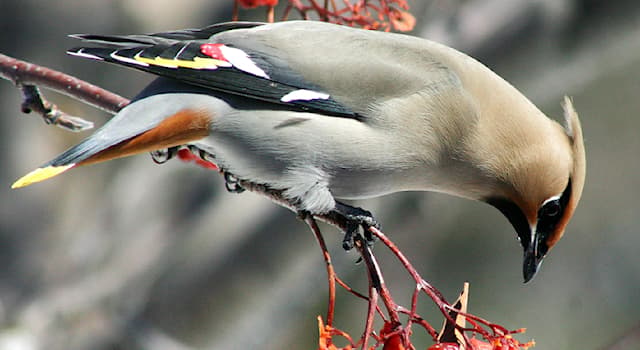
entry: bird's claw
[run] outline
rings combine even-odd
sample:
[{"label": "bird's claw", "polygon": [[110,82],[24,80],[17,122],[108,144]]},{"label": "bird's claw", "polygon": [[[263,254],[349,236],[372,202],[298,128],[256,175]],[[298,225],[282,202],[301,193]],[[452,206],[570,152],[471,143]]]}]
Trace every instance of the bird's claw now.
[{"label": "bird's claw", "polygon": [[228,172],[224,172],[225,186],[226,190],[231,193],[241,193],[245,191],[245,189],[241,186],[239,182],[240,180],[232,174]]},{"label": "bird's claw", "polygon": [[349,213],[342,213],[346,221],[345,234],[342,245],[346,251],[353,249],[356,240],[360,234],[360,228],[362,228],[362,234],[368,246],[372,246],[375,241],[375,238],[369,228],[374,227],[379,230],[380,226],[373,216],[371,212],[360,208],[345,206],[348,209]]},{"label": "bird's claw", "polygon": [[165,163],[174,157],[178,152],[178,146],[174,147],[169,147],[171,148],[157,150],[150,152],[153,161],[157,164],[163,164]]}]

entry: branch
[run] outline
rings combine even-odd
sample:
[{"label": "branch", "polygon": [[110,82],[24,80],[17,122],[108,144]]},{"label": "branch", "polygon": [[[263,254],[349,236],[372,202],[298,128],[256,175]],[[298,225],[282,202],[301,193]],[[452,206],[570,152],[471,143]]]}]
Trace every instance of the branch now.
[{"label": "branch", "polygon": [[71,116],[60,110],[56,105],[51,103],[44,98],[36,86],[16,83],[23,93],[23,101],[21,106],[22,112],[27,114],[33,111],[41,115],[46,123],[59,126],[70,131],[82,131],[93,128],[93,123],[78,117]]},{"label": "branch", "polygon": [[94,124],[80,118],[71,116],[61,111],[54,105],[44,99],[38,90],[37,86],[53,90],[95,107],[111,113],[115,113],[128,104],[129,100],[125,98],[77,78],[58,71],[0,54],[0,77],[12,82],[23,91],[22,111],[26,113],[33,111],[39,113],[47,124],[57,125],[71,131],[78,131],[91,128]]},{"label": "branch", "polygon": [[328,327],[333,327],[334,316],[335,312],[335,294],[336,276],[331,259],[331,257],[329,253],[324,239],[315,219],[312,216],[308,215],[303,218],[313,233],[322,251],[324,260],[326,265],[327,274],[329,291],[329,297],[327,314],[326,318]]},{"label": "branch", "polygon": [[[367,29],[390,31],[392,29],[399,31],[410,31],[415,27],[416,19],[408,12],[409,8],[407,0],[341,0],[338,6],[336,0],[288,0],[279,21],[286,21],[293,10],[298,13],[300,18],[306,20],[316,18],[322,21],[360,27]],[[239,7],[248,9],[263,6],[267,8],[267,22],[273,22],[275,18],[275,6],[279,0],[234,0],[232,20],[237,20],[239,16]]]}]

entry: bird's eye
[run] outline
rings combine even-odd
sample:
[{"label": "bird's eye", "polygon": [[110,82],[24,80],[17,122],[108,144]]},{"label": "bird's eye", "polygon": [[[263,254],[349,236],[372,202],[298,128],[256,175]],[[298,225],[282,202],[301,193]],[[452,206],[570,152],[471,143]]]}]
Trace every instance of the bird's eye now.
[{"label": "bird's eye", "polygon": [[555,199],[548,202],[544,204],[544,205],[541,209],[541,216],[548,217],[553,217],[559,214],[561,209],[561,205],[559,200]]}]

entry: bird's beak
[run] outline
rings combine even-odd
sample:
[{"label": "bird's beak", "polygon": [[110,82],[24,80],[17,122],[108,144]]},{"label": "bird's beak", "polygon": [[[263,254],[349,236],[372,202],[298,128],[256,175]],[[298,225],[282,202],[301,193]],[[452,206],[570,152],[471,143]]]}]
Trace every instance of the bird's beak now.
[{"label": "bird's beak", "polygon": [[524,249],[523,271],[524,283],[531,281],[534,277],[539,269],[546,254],[548,249],[544,238],[547,235],[538,232],[534,226],[531,230],[531,240],[528,245],[523,245]]},{"label": "bird's beak", "polygon": [[19,188],[50,178],[77,166],[96,163],[137,154],[181,145],[207,136],[209,132],[210,118],[206,113],[194,110],[184,109],[166,116],[158,115],[151,117],[137,115],[138,118],[132,118],[132,114],[139,113],[128,113],[124,110],[92,135],[56,158],[19,179],[13,184],[11,188]]},{"label": "bird's beak", "polygon": [[535,276],[542,262],[542,259],[538,259],[535,249],[531,248],[525,250],[524,254],[523,271],[524,282],[527,283]]}]

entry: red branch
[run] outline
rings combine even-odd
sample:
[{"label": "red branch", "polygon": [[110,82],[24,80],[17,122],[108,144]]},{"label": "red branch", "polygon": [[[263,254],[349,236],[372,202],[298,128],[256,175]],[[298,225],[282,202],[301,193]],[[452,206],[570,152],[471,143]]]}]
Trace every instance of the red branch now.
[{"label": "red branch", "polygon": [[[529,348],[533,343],[521,343],[512,337],[513,334],[525,332],[521,329],[512,331],[474,315],[463,312],[452,306],[437,289],[423,279],[409,261],[393,242],[380,230],[371,227],[371,232],[395,255],[417,285],[411,300],[411,309],[396,304],[391,293],[387,288],[380,268],[370,248],[361,237],[357,238],[355,244],[367,268],[369,280],[369,297],[356,292],[338,277],[331,263],[331,259],[319,229],[313,217],[308,216],[304,218],[314,234],[322,251],[327,269],[329,292],[329,305],[325,325],[320,321],[320,349],[339,350],[333,343],[333,336],[344,337],[350,344],[342,349],[351,349],[355,348],[368,349],[370,338],[374,337],[377,342],[371,349],[384,345],[386,350],[389,344],[396,344],[397,349],[415,349],[411,342],[411,325],[415,323],[425,329],[438,345],[439,335],[435,328],[417,313],[417,305],[420,294],[424,292],[438,307],[446,321],[461,332],[465,342],[470,349],[478,349],[482,348],[512,350]],[[335,327],[335,282],[359,298],[367,300],[368,304],[364,330],[358,342],[354,343],[348,333]],[[278,191],[268,190],[263,186],[253,186],[250,190],[265,194],[280,204],[282,199]],[[372,330],[376,311],[385,324],[379,336]],[[344,223],[337,221],[332,216],[318,215],[315,217],[344,229]],[[465,318],[472,327],[463,327],[456,322],[454,314]],[[403,314],[409,317],[405,325],[403,325],[398,314]],[[476,334],[490,342],[486,343],[468,335]],[[384,304],[387,317],[383,313],[378,304],[379,299]],[[458,347],[461,345],[448,344],[448,348]],[[292,209],[290,205],[285,205]]]},{"label": "red branch", "polygon": [[80,118],[68,115],[62,111],[56,106],[45,99],[41,94],[37,86],[44,87],[61,93],[108,112],[115,113],[128,104],[130,100],[79,79],[55,70],[37,65],[0,54],[0,77],[12,82],[23,91],[22,111],[26,113],[33,111],[41,115],[46,123],[56,125],[71,131],[79,131],[88,129],[93,127],[93,123]]},{"label": "red branch", "polygon": [[[280,20],[285,22],[293,10],[303,19],[308,20],[314,15],[321,21],[360,27],[365,29],[382,30],[388,31],[392,29],[399,31],[411,31],[415,25],[415,18],[408,12],[409,6],[406,0],[342,0],[339,6],[335,0],[324,0],[321,5],[319,0],[288,0]],[[234,0],[233,20],[238,20],[239,7],[252,8],[263,6],[267,7],[267,22],[273,22],[275,17],[274,13],[277,0]]]},{"label": "red branch", "polygon": [[12,81],[17,85],[35,85],[53,90],[61,93],[95,107],[112,113],[116,113],[122,108],[128,104],[130,100],[82,80],[58,71],[0,54],[0,76],[5,79]]},{"label": "red branch", "polygon": [[332,327],[334,318],[335,308],[335,286],[337,277],[331,261],[331,257],[327,249],[327,247],[321,232],[313,216],[308,215],[303,218],[313,233],[322,251],[324,260],[325,261],[328,278],[329,299],[328,304],[328,308],[326,318],[327,322],[327,326]]}]

